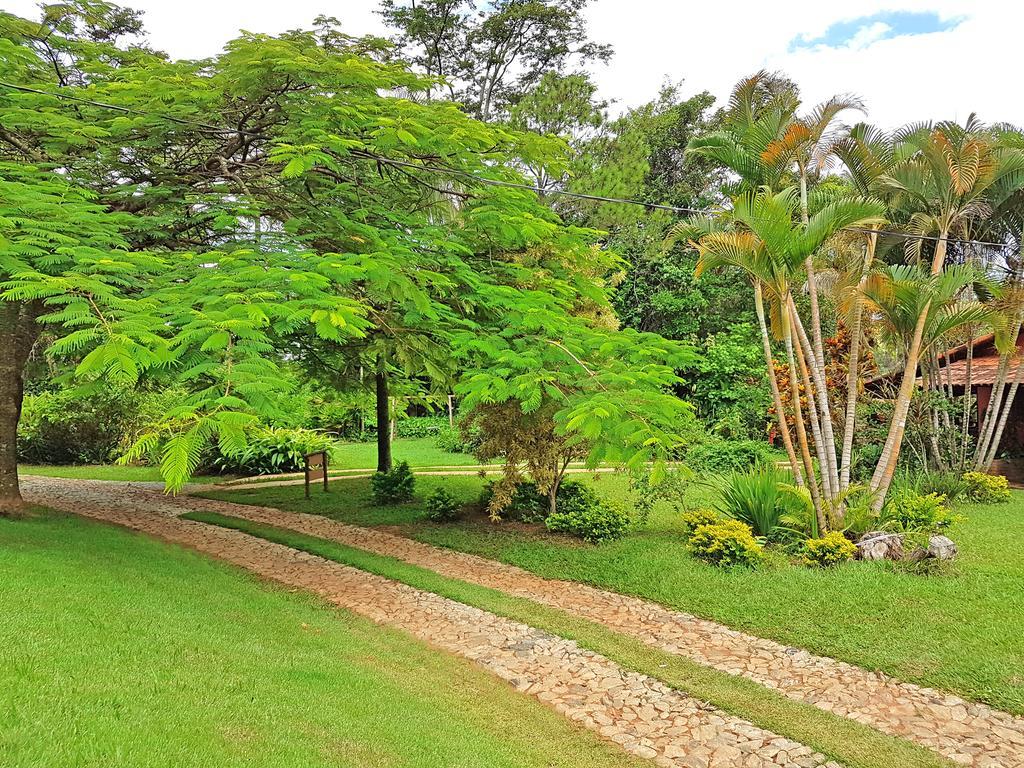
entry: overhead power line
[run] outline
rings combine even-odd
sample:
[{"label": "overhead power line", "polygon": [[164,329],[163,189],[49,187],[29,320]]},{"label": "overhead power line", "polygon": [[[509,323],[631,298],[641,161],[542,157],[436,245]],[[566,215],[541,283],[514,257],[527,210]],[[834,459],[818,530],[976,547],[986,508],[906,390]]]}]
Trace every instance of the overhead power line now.
[{"label": "overhead power line", "polygon": [[[383,164],[437,174],[461,177],[483,185],[518,189],[548,196],[556,196],[605,203],[639,206],[649,210],[658,210],[695,216],[715,217],[728,212],[726,208],[702,209],[647,202],[635,199],[614,197],[555,189],[547,189],[539,186],[477,176],[466,171],[429,164],[409,162],[365,152],[365,157]],[[17,91],[52,97],[62,100],[88,105],[143,117],[153,117],[218,135],[239,135],[261,138],[264,134],[239,128],[229,128],[161,113],[135,109],[111,104],[69,94],[50,91],[0,81],[0,86]],[[1005,249],[1011,247],[1009,243],[1004,243],[934,236],[881,229],[848,226],[842,229],[846,231],[936,242],[958,243],[967,245],[988,246]]]}]

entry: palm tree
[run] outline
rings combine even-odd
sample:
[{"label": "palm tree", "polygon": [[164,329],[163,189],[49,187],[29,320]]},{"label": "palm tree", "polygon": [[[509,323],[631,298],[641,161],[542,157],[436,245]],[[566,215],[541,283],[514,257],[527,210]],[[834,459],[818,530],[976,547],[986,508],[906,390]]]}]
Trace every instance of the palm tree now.
[{"label": "palm tree", "polygon": [[[865,198],[842,198],[826,205],[809,217],[806,223],[799,220],[800,194],[796,186],[774,193],[767,187],[734,197],[732,210],[728,215],[733,224],[733,230],[708,232],[693,243],[699,250],[698,272],[728,265],[743,269],[755,284],[755,292],[766,294],[770,302],[773,329],[786,345],[798,436],[805,472],[822,529],[827,527],[806,437],[798,394],[802,377],[797,372],[797,357],[806,360],[809,344],[795,350],[794,337],[800,344],[802,329],[795,311],[792,286],[808,257],[839,230],[877,219],[885,209],[879,201]],[[767,364],[772,368],[766,323],[764,331]],[[819,452],[823,441],[817,432],[814,438]],[[788,427],[783,420],[781,429],[788,433]],[[798,472],[795,458],[790,461]],[[825,489],[832,490],[824,481]]]},{"label": "palm tree", "polygon": [[[1024,155],[998,143],[993,134],[972,115],[964,126],[949,122],[906,129],[895,137],[894,153],[897,159],[891,171],[883,175],[878,184],[889,193],[892,208],[909,216],[904,229],[913,236],[907,240],[906,251],[912,261],[919,262],[926,256],[925,244],[934,245],[929,269],[932,276],[940,274],[945,263],[949,238],[970,237],[970,224],[992,213],[986,194],[993,188],[1021,176],[1024,171]],[[869,487],[875,494],[875,508],[880,509],[893,479],[906,427],[906,421],[915,387],[918,367],[923,349],[930,306],[926,301],[921,307],[909,343],[901,381],[887,438]]]},{"label": "palm tree", "polygon": [[[879,231],[872,230],[865,233],[851,233],[852,248],[839,249],[839,253],[848,257],[839,272],[845,280],[840,282],[846,290],[840,291],[838,305],[845,313],[851,338],[847,376],[847,392],[841,450],[839,487],[840,493],[846,492],[850,485],[856,417],[856,408],[860,385],[859,375],[864,313],[864,290],[868,276],[874,267],[879,244]],[[879,129],[866,123],[859,123],[833,142],[829,153],[839,159],[846,168],[848,179],[859,194],[866,197],[880,196],[880,180],[893,168],[894,160],[892,137]]]},{"label": "palm tree", "polygon": [[[793,118],[786,127],[784,134],[770,143],[762,153],[762,161],[770,168],[793,168],[799,181],[801,218],[806,224],[809,216],[808,180],[831,167],[834,159],[833,147],[846,130],[837,121],[839,115],[848,110],[863,110],[863,102],[853,95],[836,95],[817,106],[807,115]],[[827,467],[827,484],[831,489],[829,495],[831,499],[837,498],[841,489],[832,423],[831,409],[826,382],[824,348],[817,280],[813,254],[809,254],[804,264],[810,308],[811,339],[813,343],[813,354],[810,361],[818,398],[817,408],[820,414],[820,426],[825,462],[823,470]]]}]

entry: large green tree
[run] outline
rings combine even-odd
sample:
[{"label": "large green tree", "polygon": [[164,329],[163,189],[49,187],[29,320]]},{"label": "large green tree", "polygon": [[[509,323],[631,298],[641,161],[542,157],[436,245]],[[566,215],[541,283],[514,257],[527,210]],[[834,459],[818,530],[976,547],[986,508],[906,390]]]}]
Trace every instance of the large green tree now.
[{"label": "large green tree", "polygon": [[590,0],[496,0],[484,3],[471,0],[383,0],[380,12],[386,23],[397,31],[395,39],[403,55],[429,76],[443,80],[438,91],[451,100],[462,102],[470,113],[485,121],[507,116],[509,109],[548,72],[561,72],[569,63],[578,66],[594,60],[607,61],[612,55],[610,46],[588,40],[584,12]]},{"label": "large green tree", "polygon": [[[9,511],[19,504],[13,449],[23,367],[40,324],[48,328],[49,353],[72,358],[79,378],[130,385],[148,375],[174,380],[187,394],[133,446],[128,459],[156,453],[171,490],[184,483],[211,439],[228,452],[243,450],[247,428],[287,407],[287,380],[279,366],[312,340],[342,349],[364,338],[381,357],[379,372],[400,365],[409,375],[444,376],[435,363],[466,355],[465,346],[510,331],[542,311],[545,334],[520,335],[538,345],[584,333],[615,337],[595,316],[570,310],[578,305],[602,305],[609,257],[593,247],[594,232],[565,226],[532,192],[492,184],[523,181],[516,168],[558,161],[559,143],[477,122],[452,103],[401,98],[397,93],[424,93],[431,83],[394,62],[374,42],[350,39],[323,20],[314,31],[241,36],[212,61],[176,61],[141,47],[118,45],[120,31],[138,31],[136,15],[106,3],[85,1],[45,7],[43,24],[0,15],[0,127],[0,161],[7,170],[0,204],[0,283],[4,304],[0,333],[17,341],[19,353],[4,370],[0,506]],[[640,367],[633,381],[653,398],[666,397],[662,372]],[[650,421],[651,440],[630,441],[636,455],[651,456],[668,440],[662,426]],[[587,408],[585,399],[560,404],[565,416]],[[620,440],[609,413],[608,441]],[[578,428],[560,415],[561,428],[570,434]]]}]

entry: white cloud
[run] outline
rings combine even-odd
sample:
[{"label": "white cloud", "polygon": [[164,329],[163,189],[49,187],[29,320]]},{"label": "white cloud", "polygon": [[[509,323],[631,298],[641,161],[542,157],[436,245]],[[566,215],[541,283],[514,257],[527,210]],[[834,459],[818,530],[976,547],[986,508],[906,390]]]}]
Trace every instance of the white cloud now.
[{"label": "white cloud", "polygon": [[861,50],[880,40],[892,29],[889,25],[882,22],[875,22],[875,23],[861,28],[847,43],[846,47],[855,50]]},{"label": "white cloud", "polygon": [[[793,0],[781,12],[779,5],[756,0],[740,0],[730,3],[699,3],[682,0],[596,0],[588,13],[593,38],[614,44],[617,53],[610,65],[596,67],[594,73],[603,94],[625,106],[639,104],[655,96],[663,78],[685,79],[684,91],[708,90],[723,99],[737,80],[763,67],[783,70],[800,84],[806,103],[816,103],[835,93],[855,92],[867,101],[870,119],[887,127],[922,119],[964,118],[974,110],[985,120],[1024,123],[1024,100],[1009,95],[1004,84],[1018,68],[1019,32],[1024,16],[1024,6],[999,0],[862,0],[852,7],[847,3]],[[338,16],[349,33],[380,33],[384,31],[375,11],[377,0],[291,0],[285,4],[245,0],[121,0],[145,11],[151,44],[181,58],[212,55],[240,29],[272,33],[309,25],[319,13]],[[885,38],[877,24],[859,32],[853,45],[789,50],[794,38],[816,39],[838,21],[870,16],[882,11],[934,12],[944,19],[965,17],[964,21],[946,32]],[[35,17],[35,0],[3,0],[3,9]]]}]

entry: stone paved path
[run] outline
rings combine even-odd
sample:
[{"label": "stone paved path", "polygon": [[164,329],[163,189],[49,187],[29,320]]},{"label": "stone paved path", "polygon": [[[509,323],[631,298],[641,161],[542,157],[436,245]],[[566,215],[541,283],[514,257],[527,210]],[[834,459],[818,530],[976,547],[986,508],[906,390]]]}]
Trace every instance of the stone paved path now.
[{"label": "stone paved path", "polygon": [[28,478],[24,484],[25,495],[31,501],[133,529],[192,548],[281,583],[314,592],[331,602],[380,623],[397,627],[443,649],[474,660],[524,693],[531,694],[567,717],[621,745],[628,752],[674,768],[818,768],[843,768],[810,748],[735,718],[670,688],[655,679],[625,670],[607,659],[565,640],[516,622],[384,578],[238,532],[175,517],[186,509],[207,506],[187,497],[172,499],[147,488],[99,481],[71,481],[48,478]]},{"label": "stone paved path", "polygon": [[[581,616],[661,649],[735,675],[741,675],[796,699],[921,744],[959,763],[980,768],[1024,768],[1024,719],[942,692],[895,680],[882,674],[741,633],[717,624],[640,599],[605,591],[577,583],[543,579],[521,569],[463,553],[438,548],[379,530],[342,524],[320,516],[197,498],[169,497],[146,488],[121,484],[117,502],[173,516],[194,508],[213,511],[300,531],[413,563],[446,575],[520,596]],[[40,501],[57,507],[59,499],[98,502],[111,502],[111,484],[98,481],[59,481],[34,477],[27,486],[29,495],[40,494]]]},{"label": "stone paved path", "polygon": [[314,515],[193,498],[186,505],[299,531],[412,563],[449,576],[533,600],[580,616],[667,651],[732,674],[744,676],[790,697],[871,726],[886,733],[910,739],[961,764],[987,768],[1018,768],[1024,765],[1024,719],[946,693],[895,680],[882,674],[735,631],[720,625],[640,599],[609,592],[578,583],[544,579],[513,566],[429,545],[379,530],[348,525]]}]

